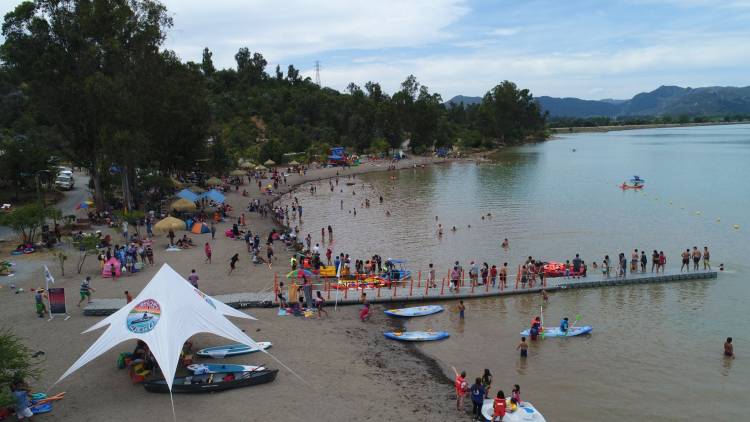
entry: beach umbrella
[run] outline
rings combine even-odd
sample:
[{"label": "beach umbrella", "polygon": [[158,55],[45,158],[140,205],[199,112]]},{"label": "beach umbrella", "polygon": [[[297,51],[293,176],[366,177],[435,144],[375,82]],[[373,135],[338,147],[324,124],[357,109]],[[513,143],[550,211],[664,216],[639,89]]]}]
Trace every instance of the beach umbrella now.
[{"label": "beach umbrella", "polygon": [[199,186],[195,186],[195,185],[189,188],[190,191],[197,193],[203,193],[207,191]]},{"label": "beach umbrella", "polygon": [[191,337],[199,333],[210,333],[254,348],[270,356],[262,347],[229,320],[227,316],[248,319],[256,319],[251,316],[232,308],[218,300],[207,295],[194,287],[168,265],[164,264],[143,289],[133,300],[111,315],[93,325],[85,333],[107,327],[98,338],[75,362],[60,378],[58,382],[85,365],[125,341],[140,340],[145,342],[153,355],[169,389],[171,389],[184,344]]},{"label": "beach umbrella", "polygon": [[289,161],[289,165],[294,166],[296,166],[300,164],[300,163],[295,160],[294,160],[290,162]]},{"label": "beach umbrella", "polygon": [[244,170],[237,169],[230,172],[231,177],[232,176],[244,176],[248,173]]},{"label": "beach umbrella", "polygon": [[276,164],[276,162],[270,159],[266,161],[263,164],[266,166],[274,166]]},{"label": "beach umbrella", "polygon": [[298,269],[290,272],[285,276],[288,278],[303,278],[303,276],[310,277],[314,276],[314,275],[311,271],[304,269]]},{"label": "beach umbrella", "polygon": [[267,170],[267,167],[266,167],[262,165],[259,165],[254,168],[257,170],[262,170],[260,171]]},{"label": "beach umbrella", "polygon": [[255,166],[254,165],[253,163],[249,161],[246,161],[242,163],[241,162],[240,167],[243,169],[251,169]]},{"label": "beach umbrella", "polygon": [[179,230],[185,230],[186,226],[185,222],[179,219],[174,217],[168,216],[155,224],[153,228],[154,232],[160,233],[167,233],[170,229],[174,231]]},{"label": "beach umbrella", "polygon": [[76,209],[84,209],[93,208],[94,202],[92,201],[88,200],[80,203],[76,206]]},{"label": "beach umbrella", "polygon": [[210,177],[206,182],[207,185],[212,186],[217,186],[222,184],[223,183],[220,179],[215,177]]},{"label": "beach umbrella", "polygon": [[195,211],[197,208],[194,202],[183,198],[177,200],[171,204],[170,208],[181,212],[188,211]]}]

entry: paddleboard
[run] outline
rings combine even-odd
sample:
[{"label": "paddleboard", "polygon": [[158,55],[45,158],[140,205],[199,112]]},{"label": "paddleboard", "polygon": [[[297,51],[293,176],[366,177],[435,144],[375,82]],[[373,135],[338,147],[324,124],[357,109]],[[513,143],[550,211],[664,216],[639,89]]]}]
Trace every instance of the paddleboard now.
[{"label": "paddleboard", "polygon": [[432,341],[444,339],[449,337],[449,333],[442,331],[431,332],[423,331],[409,331],[400,333],[392,332],[385,332],[384,335],[387,338],[402,341]]},{"label": "paddleboard", "polygon": [[255,348],[242,344],[234,344],[200,349],[196,354],[201,357],[222,358],[229,356],[233,356],[257,352],[271,347],[271,342],[258,342],[259,348]]},{"label": "paddleboard", "polygon": [[[566,334],[560,331],[559,327],[544,328],[544,337],[568,337],[577,336],[590,333],[592,330],[592,326],[583,326],[579,327],[571,327]],[[530,336],[530,330],[528,329],[519,333],[523,336]]]},{"label": "paddleboard", "polygon": [[187,366],[187,369],[194,372],[198,369],[202,367],[206,368],[208,374],[215,373],[222,373],[245,372],[253,372],[258,371],[266,369],[261,366],[257,366],[234,364],[220,364],[200,363],[197,364],[192,364]]},{"label": "paddleboard", "polygon": [[443,310],[442,306],[436,305],[426,305],[428,306],[408,307],[409,308],[391,309],[384,311],[386,315],[400,317],[413,317],[424,316],[442,312]]},{"label": "paddleboard", "polygon": [[34,405],[29,409],[31,410],[33,414],[38,414],[47,413],[51,411],[53,406],[49,403],[42,403],[44,404]]},{"label": "paddleboard", "polygon": [[[506,414],[501,421],[505,422],[546,422],[545,418],[539,412],[530,402],[524,402],[513,412],[506,412]],[[492,421],[493,409],[493,399],[485,399],[482,408],[482,414],[486,420]],[[509,409],[510,407],[508,398],[506,408]]]}]

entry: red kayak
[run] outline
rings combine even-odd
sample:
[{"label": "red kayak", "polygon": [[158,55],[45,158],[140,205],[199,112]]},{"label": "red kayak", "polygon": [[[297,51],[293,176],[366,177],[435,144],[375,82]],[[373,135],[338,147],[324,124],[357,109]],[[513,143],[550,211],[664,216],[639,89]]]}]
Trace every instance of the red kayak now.
[{"label": "red kayak", "polygon": [[637,184],[639,185],[631,185],[624,183],[623,184],[619,186],[622,190],[635,189],[641,189],[645,187],[645,185]]}]

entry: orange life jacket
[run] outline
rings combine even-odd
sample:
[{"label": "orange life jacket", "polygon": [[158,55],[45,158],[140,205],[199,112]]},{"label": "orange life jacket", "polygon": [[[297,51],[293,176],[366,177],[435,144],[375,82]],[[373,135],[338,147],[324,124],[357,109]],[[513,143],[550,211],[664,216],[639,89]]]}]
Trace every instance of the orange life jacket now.
[{"label": "orange life jacket", "polygon": [[498,417],[496,416],[503,417],[506,413],[506,400],[503,398],[495,398],[493,402],[493,416]]}]

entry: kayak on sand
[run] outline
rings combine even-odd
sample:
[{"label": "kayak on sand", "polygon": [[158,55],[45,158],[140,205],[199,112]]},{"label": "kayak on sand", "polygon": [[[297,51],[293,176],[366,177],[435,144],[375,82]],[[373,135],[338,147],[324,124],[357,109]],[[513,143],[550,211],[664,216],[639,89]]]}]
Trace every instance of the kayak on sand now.
[{"label": "kayak on sand", "polygon": [[257,371],[266,369],[262,366],[257,366],[233,364],[221,364],[201,363],[196,364],[191,364],[187,366],[187,369],[193,372],[201,370],[208,374],[215,373],[249,372]]},{"label": "kayak on sand", "polygon": [[430,332],[432,331],[409,331],[405,332],[385,332],[384,335],[387,338],[400,341],[432,341],[444,339],[449,337],[449,333],[442,331]]},{"label": "kayak on sand", "polygon": [[257,352],[269,348],[272,344],[269,342],[258,342],[259,348],[257,348],[242,344],[234,344],[200,349],[196,354],[201,357],[222,358],[229,356],[233,356]]},{"label": "kayak on sand", "polygon": [[[577,336],[590,333],[592,330],[592,326],[583,326],[579,327],[572,327],[565,333],[561,331],[559,327],[544,328],[543,333],[540,333],[540,337],[542,335],[545,337],[568,337]],[[520,335],[525,336],[530,336],[530,328],[521,332]]]}]

